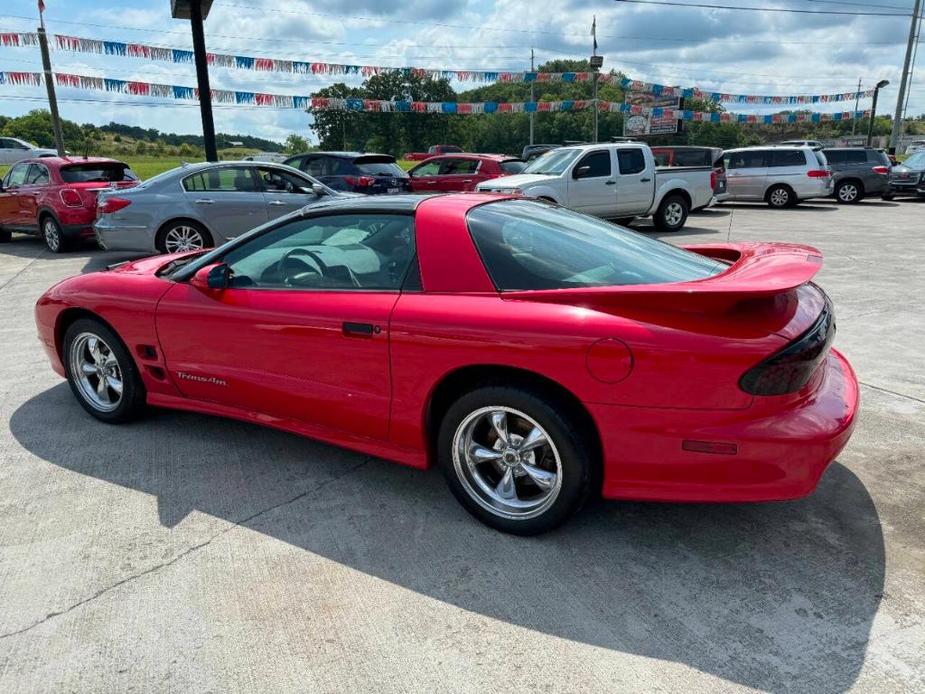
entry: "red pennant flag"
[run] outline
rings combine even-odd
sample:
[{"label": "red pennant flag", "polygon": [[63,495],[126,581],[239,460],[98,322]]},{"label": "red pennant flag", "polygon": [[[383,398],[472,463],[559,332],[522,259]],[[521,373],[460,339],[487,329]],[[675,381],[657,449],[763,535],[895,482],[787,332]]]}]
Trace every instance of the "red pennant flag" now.
[{"label": "red pennant flag", "polygon": [[43,0],[38,0],[38,9],[40,14],[44,12],[45,10],[45,5]]}]

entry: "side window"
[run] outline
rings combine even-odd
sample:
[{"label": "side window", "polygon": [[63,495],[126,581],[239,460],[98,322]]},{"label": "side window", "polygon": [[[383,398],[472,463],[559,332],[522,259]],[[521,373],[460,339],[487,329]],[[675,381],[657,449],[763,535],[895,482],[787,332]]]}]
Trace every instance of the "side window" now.
[{"label": "side window", "polygon": [[479,160],[469,159],[446,159],[441,169],[441,175],[459,175],[474,174],[478,168]]},{"label": "side window", "polygon": [[36,164],[32,164],[27,174],[26,185],[47,185],[49,181],[49,173],[47,169],[44,165]]},{"label": "side window", "polygon": [[353,175],[361,173],[351,161],[345,159],[334,157],[326,157],[325,169],[326,175],[335,175],[339,176],[348,175]]},{"label": "side window", "polygon": [[846,160],[846,154],[844,150],[837,150],[832,149],[824,151],[827,161],[831,164],[843,164]]},{"label": "side window", "polygon": [[326,175],[324,168],[325,157],[308,157],[301,161],[299,168],[310,175],[317,177]]},{"label": "side window", "polygon": [[26,180],[30,164],[16,164],[11,170],[7,177],[6,187],[18,187],[24,185]]},{"label": "side window", "polygon": [[867,164],[867,152],[863,150],[851,150],[847,152],[847,163],[852,164]]},{"label": "side window", "polygon": [[232,270],[231,286],[241,288],[326,290],[364,290],[399,291],[415,253],[413,217],[409,215],[371,214],[345,214],[294,220],[263,234],[228,253],[223,260]]},{"label": "side window", "polygon": [[265,190],[270,192],[304,194],[311,193],[311,183],[288,172],[269,167],[257,167],[257,174]]},{"label": "side window", "polygon": [[738,169],[761,168],[767,166],[766,159],[766,152],[759,150],[749,150],[745,151],[735,152],[728,155],[727,169]]},{"label": "side window", "polygon": [[626,149],[619,149],[617,152],[619,168],[622,175],[633,174],[637,174],[643,172],[646,166],[645,159],[642,149],[636,148],[630,148]]},{"label": "side window", "polygon": [[252,169],[243,167],[230,167],[209,170],[189,176],[183,182],[184,189],[188,192],[256,192],[258,189]]},{"label": "side window", "polygon": [[437,176],[440,172],[441,164],[441,160],[436,160],[434,161],[429,161],[417,167],[412,174],[415,176]]},{"label": "side window", "polygon": [[576,174],[582,167],[588,167],[587,173],[583,173],[581,177],[585,178],[602,177],[611,175],[611,159],[609,151],[595,151],[586,155],[579,161],[574,170]]},{"label": "side window", "polygon": [[772,167],[790,167],[805,166],[807,163],[805,155],[802,150],[773,150],[770,165]]}]

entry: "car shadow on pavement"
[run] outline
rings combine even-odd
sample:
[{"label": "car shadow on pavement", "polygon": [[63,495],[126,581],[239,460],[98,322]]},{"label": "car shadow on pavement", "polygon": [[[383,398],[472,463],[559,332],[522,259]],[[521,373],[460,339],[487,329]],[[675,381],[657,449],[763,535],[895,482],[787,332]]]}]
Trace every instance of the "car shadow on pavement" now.
[{"label": "car shadow on pavement", "polygon": [[[212,515],[417,593],[496,620],[594,646],[679,663],[759,690],[845,691],[857,678],[883,590],[885,563],[882,531],[876,508],[864,485],[849,469],[835,462],[813,496],[795,502],[743,505],[596,502],[556,532],[535,538],[519,538],[495,532],[474,521],[455,503],[436,471],[416,471],[254,425],[180,412],[155,411],[139,422],[115,428],[88,417],[63,383],[25,401],[12,415],[9,428],[20,444],[40,458],[68,471],[156,497],[164,534],[194,512]],[[105,537],[105,531],[88,527],[87,533]],[[305,591],[322,589],[308,582]]]},{"label": "car shadow on pavement", "polygon": [[732,202],[727,202],[721,203],[721,209],[741,209],[745,210],[750,209],[754,210],[759,209],[766,209],[770,211],[784,211],[795,210],[815,212],[832,212],[837,210],[841,206],[834,204],[829,204],[825,201],[819,200],[812,203],[802,202],[793,207],[774,210],[765,203],[759,202],[748,203]]}]

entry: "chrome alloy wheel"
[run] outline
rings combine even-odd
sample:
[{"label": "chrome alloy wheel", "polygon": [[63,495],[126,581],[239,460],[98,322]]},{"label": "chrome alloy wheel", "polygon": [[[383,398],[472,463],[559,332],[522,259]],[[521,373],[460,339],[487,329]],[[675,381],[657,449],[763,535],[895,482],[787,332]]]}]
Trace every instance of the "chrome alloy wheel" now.
[{"label": "chrome alloy wheel", "polygon": [[123,374],[117,359],[109,345],[97,335],[87,332],[79,334],[70,345],[69,362],[71,376],[81,395],[92,407],[102,412],[113,412],[120,404],[123,392]]},{"label": "chrome alloy wheel", "polygon": [[777,188],[770,194],[770,202],[776,207],[784,207],[789,203],[790,197],[789,193],[784,188]]},{"label": "chrome alloy wheel", "polygon": [[854,201],[858,198],[859,192],[858,188],[855,184],[849,183],[845,183],[840,186],[838,190],[838,196],[841,201],[850,203]]},{"label": "chrome alloy wheel", "polygon": [[198,250],[204,248],[205,242],[201,232],[197,229],[193,227],[185,225],[178,225],[170,229],[166,234],[164,240],[164,246],[167,253],[174,253]]},{"label": "chrome alloy wheel", "polygon": [[665,207],[664,214],[664,220],[667,225],[671,226],[675,226],[681,223],[684,213],[684,209],[681,203],[677,202],[671,202]]},{"label": "chrome alloy wheel", "polygon": [[43,223],[42,228],[44,239],[48,248],[54,252],[56,252],[60,249],[61,243],[60,233],[57,224],[48,216]]},{"label": "chrome alloy wheel", "polygon": [[481,506],[495,515],[506,519],[525,520],[539,516],[554,504],[561,490],[562,478],[562,462],[554,443],[545,430],[533,419],[521,411],[505,406],[491,406],[481,408],[469,414],[459,425],[454,435],[452,456],[455,472],[467,493]]}]

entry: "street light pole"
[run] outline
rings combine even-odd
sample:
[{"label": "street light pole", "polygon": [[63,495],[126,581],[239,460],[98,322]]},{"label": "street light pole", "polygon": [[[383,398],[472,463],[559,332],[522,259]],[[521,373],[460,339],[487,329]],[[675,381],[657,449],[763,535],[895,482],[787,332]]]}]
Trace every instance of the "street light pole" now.
[{"label": "street light pole", "polygon": [[878,101],[879,91],[890,84],[888,80],[882,80],[875,85],[871,109],[871,113],[868,127],[867,142],[867,147],[871,147],[872,141]]},{"label": "street light pole", "polygon": [[191,24],[195,63],[197,75],[198,96],[200,105],[205,153],[207,161],[218,162],[218,156],[215,135],[207,57],[205,46],[203,20],[207,17],[212,4],[212,0],[171,0],[171,9],[173,18],[189,19]]},{"label": "street light pole", "polygon": [[910,67],[913,53],[916,45],[918,29],[922,10],[922,0],[915,0],[907,47],[893,122],[890,140],[890,153],[895,154],[903,129],[902,121],[906,95],[910,73]]},{"label": "street light pole", "polygon": [[856,96],[856,99],[854,112],[855,116],[852,119],[852,136],[856,135],[857,117],[857,113],[859,108],[860,92],[861,92],[862,80],[863,79],[859,78]]},{"label": "street light pole", "polygon": [[[534,144],[534,118],[535,114],[534,111],[530,111],[529,116],[529,144]],[[535,80],[531,80],[530,85],[530,99],[531,103],[535,101],[535,93],[534,88]],[[534,49],[531,47],[531,73],[535,71],[534,62]]]}]

